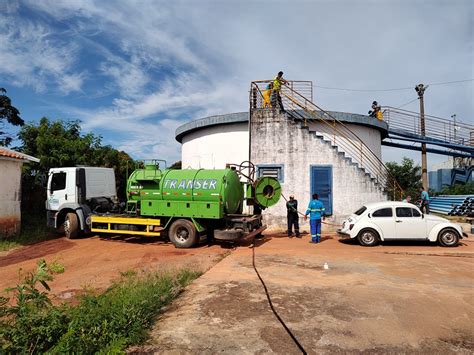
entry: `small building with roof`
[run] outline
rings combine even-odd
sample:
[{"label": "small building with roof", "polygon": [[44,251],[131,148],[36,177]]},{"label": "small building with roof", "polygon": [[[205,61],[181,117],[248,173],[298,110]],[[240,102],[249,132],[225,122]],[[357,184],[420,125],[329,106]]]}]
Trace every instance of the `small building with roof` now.
[{"label": "small building with roof", "polygon": [[25,163],[38,163],[40,160],[34,157],[4,147],[0,147],[0,238],[10,237],[18,235],[21,229],[21,181],[22,165]]}]

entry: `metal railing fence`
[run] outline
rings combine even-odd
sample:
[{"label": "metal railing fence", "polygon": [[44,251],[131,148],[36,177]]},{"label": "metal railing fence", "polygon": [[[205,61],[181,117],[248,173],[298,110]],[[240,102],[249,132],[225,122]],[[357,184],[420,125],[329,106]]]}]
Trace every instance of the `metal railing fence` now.
[{"label": "metal railing fence", "polygon": [[[350,129],[348,125],[335,117],[312,102],[312,82],[291,82],[281,87],[280,94],[284,108],[293,119],[302,121],[307,127],[308,123],[316,122],[321,123],[317,130],[327,141],[329,141],[367,172],[382,188],[392,199],[397,200],[403,198],[403,190],[382,161],[360,137]],[[267,86],[270,80],[260,80],[251,83],[250,96],[250,109],[269,109],[275,106],[275,100],[269,100]],[[302,86],[306,86],[311,86],[311,90],[307,89],[303,94],[294,89]]]},{"label": "metal railing fence", "polygon": [[[425,114],[425,137],[437,139],[449,143],[474,146],[474,126],[466,123],[438,117]],[[418,135],[422,135],[419,113],[391,107],[385,105],[382,109],[384,122],[386,121],[390,129],[394,129]]]}]

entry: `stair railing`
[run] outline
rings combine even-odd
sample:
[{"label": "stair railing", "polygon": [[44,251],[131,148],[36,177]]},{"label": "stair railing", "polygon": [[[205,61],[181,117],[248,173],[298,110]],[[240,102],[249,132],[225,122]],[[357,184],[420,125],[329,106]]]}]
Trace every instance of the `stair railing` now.
[{"label": "stair railing", "polygon": [[[366,171],[383,189],[392,199],[397,200],[402,198],[403,194],[403,190],[377,155],[366,145],[364,141],[343,122],[321,108],[312,101],[312,89],[309,95],[302,95],[293,88],[297,86],[290,81],[288,85],[282,86],[280,92],[284,106],[288,113],[294,120],[303,122],[304,125],[308,127],[308,122],[319,122],[323,124],[316,130],[321,134],[348,157]],[[270,81],[265,80],[251,82],[251,88],[250,105],[251,109],[263,109],[265,101],[263,91]],[[295,82],[298,83],[308,83],[306,82]]]}]

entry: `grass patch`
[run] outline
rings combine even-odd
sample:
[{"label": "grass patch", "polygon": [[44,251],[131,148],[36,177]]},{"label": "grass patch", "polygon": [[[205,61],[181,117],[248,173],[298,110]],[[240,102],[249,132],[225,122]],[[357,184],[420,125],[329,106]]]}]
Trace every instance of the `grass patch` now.
[{"label": "grass patch", "polygon": [[[36,282],[50,289],[42,283],[51,279],[41,280],[31,274],[24,284],[13,289],[15,306],[8,305],[6,297],[0,307],[0,352],[18,353],[31,352],[72,353],[120,352],[128,346],[138,344],[145,339],[154,319],[164,306],[172,301],[191,281],[200,276],[199,272],[184,270],[174,272],[141,274],[127,273],[103,293],[98,295],[90,294],[81,296],[78,306],[63,305],[57,306],[52,305],[47,296],[47,292],[39,292]],[[43,260],[43,270],[39,274],[45,274],[44,267],[50,272]]]},{"label": "grass patch", "polygon": [[22,217],[21,228],[21,232],[19,236],[15,237],[4,238],[0,238],[0,251],[6,251],[19,246],[31,244],[55,238],[59,235],[54,231],[46,226],[46,216],[38,216],[27,214],[23,214]]}]

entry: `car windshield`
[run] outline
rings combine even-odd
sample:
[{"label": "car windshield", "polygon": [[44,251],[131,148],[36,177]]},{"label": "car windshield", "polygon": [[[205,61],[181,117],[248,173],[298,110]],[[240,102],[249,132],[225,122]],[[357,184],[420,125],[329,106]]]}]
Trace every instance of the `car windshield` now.
[{"label": "car windshield", "polygon": [[355,214],[359,216],[367,210],[367,207],[364,206],[362,207],[355,212]]}]

